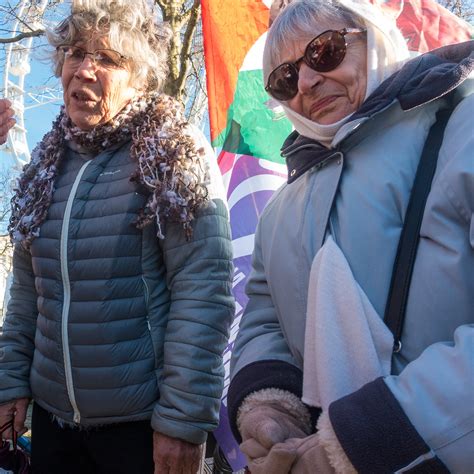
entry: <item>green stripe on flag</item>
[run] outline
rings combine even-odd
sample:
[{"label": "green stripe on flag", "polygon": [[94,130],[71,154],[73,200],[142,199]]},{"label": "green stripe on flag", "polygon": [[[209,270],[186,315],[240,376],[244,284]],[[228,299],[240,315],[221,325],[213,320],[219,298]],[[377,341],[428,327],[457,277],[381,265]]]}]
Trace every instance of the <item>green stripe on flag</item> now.
[{"label": "green stripe on flag", "polygon": [[283,164],[284,160],[280,154],[280,148],[292,129],[291,123],[285,117],[280,106],[280,111],[270,110],[268,103],[270,99],[264,89],[261,70],[248,70],[239,72],[238,80],[233,102],[229,108],[227,119],[227,128],[213,141],[213,146],[232,153],[244,154],[266,159]]}]

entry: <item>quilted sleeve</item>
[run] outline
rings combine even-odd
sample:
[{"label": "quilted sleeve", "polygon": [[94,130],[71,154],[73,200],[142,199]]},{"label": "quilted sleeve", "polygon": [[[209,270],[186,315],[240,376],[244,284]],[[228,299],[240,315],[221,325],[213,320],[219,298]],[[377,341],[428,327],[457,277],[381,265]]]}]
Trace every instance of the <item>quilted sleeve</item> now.
[{"label": "quilted sleeve", "polygon": [[[164,364],[160,387],[160,397],[155,407],[152,419],[153,430],[197,444],[205,442],[208,433],[217,427],[224,377],[223,352],[227,342],[234,311],[234,300],[232,294],[233,267],[230,228],[227,208],[223,198],[213,191],[211,201],[198,212],[193,224],[193,235],[191,241],[186,241],[181,226],[172,224],[167,226],[165,239],[161,242],[167,273],[167,282],[171,295],[171,302],[164,344]],[[221,179],[214,174],[210,179]]]},{"label": "quilted sleeve", "polygon": [[17,244],[14,252],[13,261],[13,278],[7,312],[0,336],[0,404],[19,398],[31,398],[29,379],[29,374],[34,351],[34,340],[36,328],[36,321],[38,313],[37,306],[37,295],[35,286],[30,254]]}]

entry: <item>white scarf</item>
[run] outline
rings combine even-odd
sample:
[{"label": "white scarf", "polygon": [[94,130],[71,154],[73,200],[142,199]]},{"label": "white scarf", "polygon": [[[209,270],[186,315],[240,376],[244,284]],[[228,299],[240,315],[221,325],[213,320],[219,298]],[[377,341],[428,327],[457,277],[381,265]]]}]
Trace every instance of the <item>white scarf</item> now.
[{"label": "white scarf", "polygon": [[393,335],[373,307],[367,296],[355,279],[346,258],[330,235],[313,260],[309,281],[305,335],[303,382],[303,402],[311,406],[321,407],[325,412],[332,402],[359,389],[364,385],[378,377],[390,375],[393,346]]}]

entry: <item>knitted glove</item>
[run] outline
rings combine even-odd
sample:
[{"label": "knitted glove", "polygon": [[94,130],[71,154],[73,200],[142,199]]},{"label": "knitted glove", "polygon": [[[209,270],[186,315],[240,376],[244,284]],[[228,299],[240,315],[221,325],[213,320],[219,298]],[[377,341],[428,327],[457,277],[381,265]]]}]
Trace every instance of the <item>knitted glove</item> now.
[{"label": "knitted glove", "polygon": [[239,429],[244,441],[253,439],[259,443],[264,448],[269,449],[277,443],[284,441],[289,438],[302,438],[306,437],[308,433],[303,422],[288,412],[277,404],[268,404],[256,407],[241,417]]},{"label": "knitted glove", "polygon": [[[249,457],[262,457],[264,450],[269,450],[276,444],[291,438],[304,438],[311,432],[310,425],[310,414],[299,398],[292,393],[277,389],[265,389],[251,394],[246,398],[239,409],[237,420],[237,425],[243,440],[242,448],[247,451]],[[244,443],[253,438],[253,443]]]}]

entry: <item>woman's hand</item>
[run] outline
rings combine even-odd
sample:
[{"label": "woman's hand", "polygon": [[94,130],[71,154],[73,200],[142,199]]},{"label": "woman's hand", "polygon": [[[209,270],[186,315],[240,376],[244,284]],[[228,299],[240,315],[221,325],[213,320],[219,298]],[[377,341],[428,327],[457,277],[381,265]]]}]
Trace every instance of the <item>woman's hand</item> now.
[{"label": "woman's hand", "polygon": [[177,438],[173,438],[158,432],[154,432],[153,447],[153,455],[155,467],[154,474],[192,474],[197,473],[200,467],[201,455],[201,446],[187,442]]},{"label": "woman's hand", "polygon": [[0,146],[6,142],[8,131],[13,127],[16,122],[13,118],[14,112],[11,106],[11,102],[6,99],[0,99]]},{"label": "woman's hand", "polygon": [[289,440],[290,444],[297,450],[297,460],[291,470],[291,474],[311,474],[315,473],[322,474],[335,474],[335,471],[329,462],[329,458],[325,449],[320,442],[319,434],[314,434],[302,440],[298,439],[294,440]]},{"label": "woman's hand", "polygon": [[[24,424],[25,422],[29,401],[28,397],[11,401],[4,404],[0,405],[0,427],[12,420],[14,420],[14,429],[18,434],[20,436],[25,433],[27,429]],[[10,428],[2,433],[1,437],[4,439],[12,439],[12,433]]]},{"label": "woman's hand", "polygon": [[257,450],[251,449],[253,452],[251,456],[245,450],[249,442],[253,442],[255,440],[250,440],[241,444],[240,448],[247,458],[248,462],[247,467],[252,474],[286,474],[290,473],[293,465],[297,460],[298,455],[296,446],[293,444],[294,439],[290,439],[285,442],[276,444],[268,451],[260,457],[256,455]]},{"label": "woman's hand", "polygon": [[287,474],[297,457],[296,449],[291,442],[286,444],[285,440],[299,438],[304,439],[309,433],[305,422],[276,402],[263,402],[239,415],[238,423],[243,442],[240,446],[241,451],[247,458],[249,470],[254,474]]},{"label": "woman's hand", "polygon": [[249,461],[248,468],[252,474],[316,474],[335,474],[335,471],[330,464],[325,448],[321,444],[318,433],[304,438],[291,438],[282,443],[275,444],[268,453],[261,457],[257,457]]},{"label": "woman's hand", "polygon": [[275,444],[283,442],[289,438],[304,438],[309,434],[304,422],[293,414],[287,411],[284,407],[277,403],[273,402],[267,402],[259,405],[240,416],[238,424],[241,435],[244,442],[251,439],[255,440],[263,447],[268,450],[272,448]]}]

